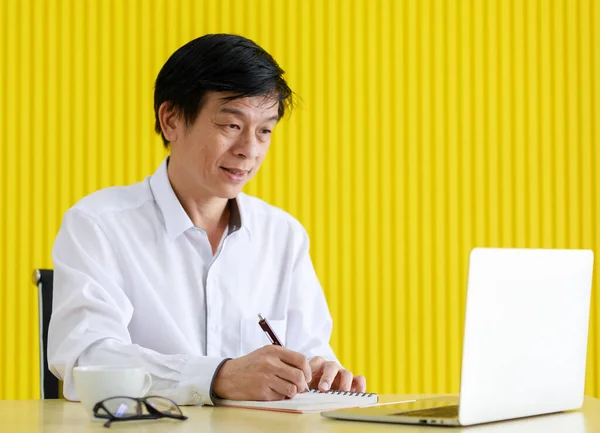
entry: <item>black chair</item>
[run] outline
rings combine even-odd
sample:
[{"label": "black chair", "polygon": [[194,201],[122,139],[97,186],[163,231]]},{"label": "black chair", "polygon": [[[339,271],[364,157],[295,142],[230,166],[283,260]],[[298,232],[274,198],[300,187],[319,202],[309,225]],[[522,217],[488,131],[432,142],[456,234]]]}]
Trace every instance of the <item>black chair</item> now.
[{"label": "black chair", "polygon": [[38,288],[39,313],[40,333],[40,373],[41,399],[54,399],[59,398],[59,381],[50,371],[48,367],[47,347],[48,341],[48,329],[52,310],[53,288],[53,270],[49,269],[36,269],[33,274],[33,282]]}]

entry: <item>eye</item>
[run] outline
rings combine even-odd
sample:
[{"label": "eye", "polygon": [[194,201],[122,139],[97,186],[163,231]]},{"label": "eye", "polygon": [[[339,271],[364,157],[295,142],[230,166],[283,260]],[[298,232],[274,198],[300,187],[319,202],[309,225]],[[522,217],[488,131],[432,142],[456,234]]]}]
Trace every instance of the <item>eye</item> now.
[{"label": "eye", "polygon": [[230,129],[240,129],[239,125],[235,124],[229,124],[226,126]]},{"label": "eye", "polygon": [[261,132],[263,134],[271,134],[272,131],[269,129],[262,129]]}]

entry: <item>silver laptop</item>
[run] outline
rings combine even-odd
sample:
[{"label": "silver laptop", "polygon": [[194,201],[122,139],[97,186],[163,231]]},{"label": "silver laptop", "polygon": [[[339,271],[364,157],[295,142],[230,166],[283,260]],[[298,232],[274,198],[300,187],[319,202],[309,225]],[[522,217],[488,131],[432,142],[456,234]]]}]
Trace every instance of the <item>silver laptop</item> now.
[{"label": "silver laptop", "polygon": [[460,388],[459,397],[437,397],[418,400],[411,403],[386,404],[367,407],[323,412],[323,416],[337,419],[447,426],[464,426],[576,409],[582,407],[584,395],[586,356],[594,253],[589,250],[516,249],[477,248],[470,253]]}]

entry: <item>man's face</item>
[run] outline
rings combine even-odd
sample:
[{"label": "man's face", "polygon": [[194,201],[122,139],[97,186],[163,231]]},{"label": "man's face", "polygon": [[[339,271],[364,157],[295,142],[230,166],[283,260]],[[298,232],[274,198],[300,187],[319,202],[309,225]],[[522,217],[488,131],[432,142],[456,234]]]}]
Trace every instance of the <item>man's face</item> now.
[{"label": "man's face", "polygon": [[183,128],[183,119],[178,120],[178,131],[176,140],[170,143],[171,149],[171,158],[176,170],[185,172],[176,174],[184,178],[190,189],[201,189],[208,199],[215,197],[226,198],[234,198],[240,193],[243,187],[258,171],[270,145],[271,133],[278,120],[278,104],[275,99],[262,96],[242,98],[229,101],[222,100],[230,94],[211,92],[205,96],[204,103],[193,125]]}]

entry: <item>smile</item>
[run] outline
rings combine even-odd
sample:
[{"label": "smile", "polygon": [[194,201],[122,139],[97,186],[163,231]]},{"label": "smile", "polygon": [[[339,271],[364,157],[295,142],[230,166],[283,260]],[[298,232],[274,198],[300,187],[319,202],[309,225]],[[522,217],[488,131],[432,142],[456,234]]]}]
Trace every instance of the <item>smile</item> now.
[{"label": "smile", "polygon": [[244,180],[249,171],[232,168],[220,167],[223,171],[229,178],[235,182],[240,182]]}]

